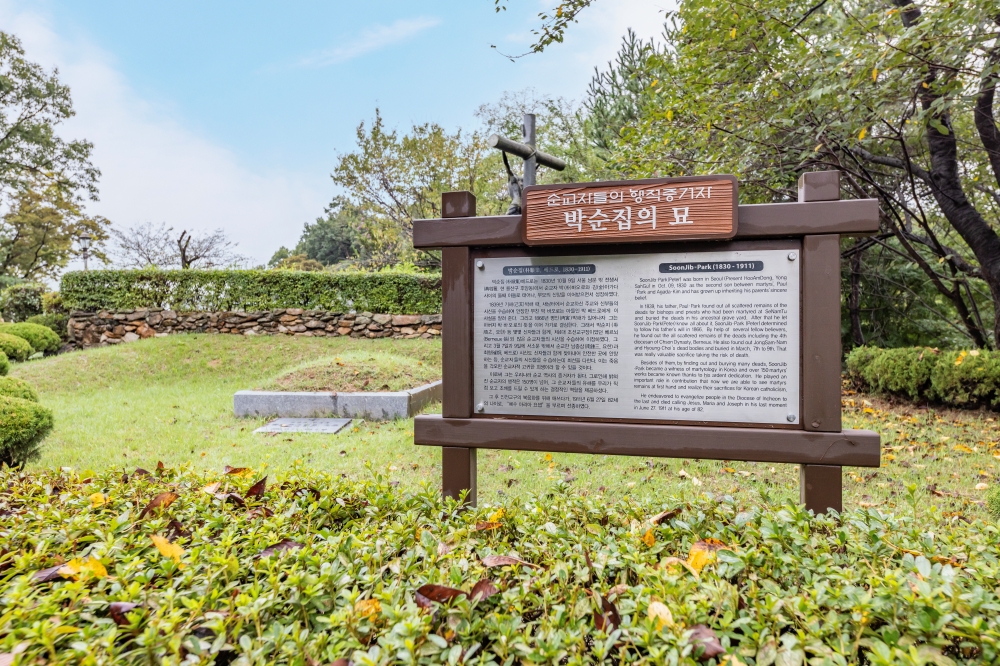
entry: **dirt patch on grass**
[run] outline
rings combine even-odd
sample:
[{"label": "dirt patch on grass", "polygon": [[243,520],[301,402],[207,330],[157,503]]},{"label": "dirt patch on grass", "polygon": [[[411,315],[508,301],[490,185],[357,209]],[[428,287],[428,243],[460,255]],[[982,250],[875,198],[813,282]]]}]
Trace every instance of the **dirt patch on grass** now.
[{"label": "dirt patch on grass", "polygon": [[352,392],[375,391],[402,391],[441,379],[441,363],[382,351],[369,351],[359,350],[311,361],[288,370],[262,386],[259,390],[298,391],[335,391]]}]

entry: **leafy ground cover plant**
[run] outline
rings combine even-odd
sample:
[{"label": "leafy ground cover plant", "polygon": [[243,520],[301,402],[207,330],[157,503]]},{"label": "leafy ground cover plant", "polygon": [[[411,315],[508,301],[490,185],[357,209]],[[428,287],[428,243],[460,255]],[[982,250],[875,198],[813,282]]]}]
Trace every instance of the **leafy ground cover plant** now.
[{"label": "leafy ground cover plant", "polygon": [[27,341],[18,336],[7,333],[0,332],[0,350],[10,359],[19,362],[23,362],[36,352]]},{"label": "leafy ground cover plant", "polygon": [[992,663],[1000,657],[997,525],[951,519],[934,510],[906,518],[867,509],[816,518],[794,505],[768,507],[717,496],[693,502],[670,499],[648,502],[577,492],[564,485],[521,501],[465,511],[439,499],[435,488],[403,493],[377,473],[362,482],[297,469],[271,480],[243,467],[206,475],[159,465],[151,471],[112,472],[85,478],[64,470],[0,474],[2,512],[0,568],[0,654],[12,664],[210,663],[239,664],[504,664],[513,663],[784,664],[953,664]]},{"label": "leafy ground cover plant", "polygon": [[[379,349],[365,350],[360,348],[345,352],[337,356],[311,361],[287,371],[261,387],[265,390],[296,391],[402,391],[441,379],[441,359],[436,347],[415,347],[416,355],[404,355]],[[419,355],[419,351],[430,352]]]},{"label": "leafy ground cover plant", "polygon": [[61,345],[61,338],[48,327],[37,323],[23,322],[19,323],[8,323],[0,324],[0,332],[20,337],[29,343],[33,350],[37,352],[50,353],[57,351]]}]

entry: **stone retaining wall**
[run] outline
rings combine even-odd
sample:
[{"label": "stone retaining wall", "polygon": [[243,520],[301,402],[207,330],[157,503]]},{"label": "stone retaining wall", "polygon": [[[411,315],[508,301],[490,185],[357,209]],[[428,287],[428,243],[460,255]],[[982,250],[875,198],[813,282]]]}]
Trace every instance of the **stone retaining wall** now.
[{"label": "stone retaining wall", "polygon": [[78,348],[121,343],[140,339],[177,333],[210,333],[252,335],[288,335],[322,337],[343,336],[373,338],[430,338],[441,334],[442,315],[400,315],[368,313],[340,313],[318,310],[284,309],[256,312],[178,312],[152,308],[129,311],[72,312],[68,326],[71,345]]}]

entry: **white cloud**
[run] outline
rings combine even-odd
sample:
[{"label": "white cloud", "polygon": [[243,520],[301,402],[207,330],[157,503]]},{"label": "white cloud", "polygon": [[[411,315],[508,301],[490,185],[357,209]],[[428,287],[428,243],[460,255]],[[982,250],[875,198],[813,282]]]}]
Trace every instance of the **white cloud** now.
[{"label": "white cloud", "polygon": [[425,30],[440,24],[440,19],[427,17],[417,17],[417,18],[397,20],[390,25],[377,25],[367,28],[355,39],[344,44],[310,54],[299,61],[298,65],[302,67],[323,67],[344,62],[403,41]]},{"label": "white cloud", "polygon": [[304,221],[315,219],[329,199],[333,189],[324,174],[262,173],[244,166],[231,150],[187,128],[166,110],[141,98],[116,68],[110,55],[83,39],[69,39],[55,33],[45,16],[0,0],[0,26],[21,38],[28,58],[48,68],[58,66],[60,79],[70,86],[77,115],[60,127],[59,133],[66,138],[85,138],[94,144],[93,162],[103,172],[99,184],[101,200],[87,204],[88,213],[103,215],[122,227],[145,221],[164,222],[176,229],[205,231],[221,227],[238,245],[238,251],[259,263],[265,262],[277,247],[296,243]]}]

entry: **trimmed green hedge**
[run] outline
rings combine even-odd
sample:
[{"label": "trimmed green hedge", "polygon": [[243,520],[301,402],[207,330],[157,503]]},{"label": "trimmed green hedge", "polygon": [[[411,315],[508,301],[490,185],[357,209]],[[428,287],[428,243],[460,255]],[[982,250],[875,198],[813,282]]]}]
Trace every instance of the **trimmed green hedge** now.
[{"label": "trimmed green hedge", "polygon": [[61,345],[61,339],[56,333],[46,326],[36,323],[23,322],[19,323],[0,323],[0,332],[20,337],[27,341],[35,351],[40,351],[44,353],[56,352]]},{"label": "trimmed green hedge", "polygon": [[53,427],[53,415],[51,411],[36,402],[0,394],[0,466],[21,467],[26,463],[38,458],[41,442]]},{"label": "trimmed green hedge", "polygon": [[959,351],[944,351],[923,347],[884,349],[869,347],[858,347],[847,356],[847,370],[852,380],[861,387],[874,392],[896,395],[913,400],[925,400],[963,408],[985,405],[995,409],[1000,408],[1000,353],[983,350]]},{"label": "trimmed green hedge", "polygon": [[157,307],[179,311],[258,311],[282,308],[345,310],[351,307],[358,311],[404,314],[433,314],[441,311],[441,279],[439,274],[430,275],[396,272],[315,272],[252,270],[155,270],[148,269],[75,272],[65,273],[61,283],[63,306],[71,310],[93,311],[106,310],[117,311],[151,307]]},{"label": "trimmed green hedge", "polygon": [[7,333],[0,332],[0,352],[2,352],[10,359],[19,362],[23,362],[36,352],[30,344],[22,337]]},{"label": "trimmed green hedge", "polygon": [[2,351],[0,351],[0,376],[5,376],[9,373],[10,365],[9,360],[6,354]]}]

